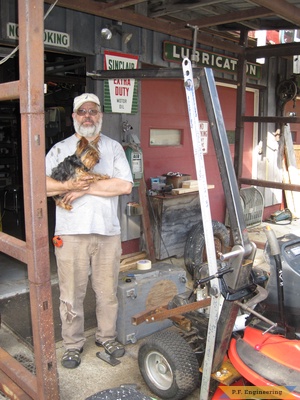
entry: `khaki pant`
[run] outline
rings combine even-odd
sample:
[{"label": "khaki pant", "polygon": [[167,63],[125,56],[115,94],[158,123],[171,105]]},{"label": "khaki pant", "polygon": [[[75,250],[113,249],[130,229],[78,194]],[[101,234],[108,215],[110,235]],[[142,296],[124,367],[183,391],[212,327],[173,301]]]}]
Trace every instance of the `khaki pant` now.
[{"label": "khaki pant", "polygon": [[79,349],[83,346],[85,341],[84,332],[84,316],[83,303],[86,293],[87,285],[90,277],[92,286],[96,296],[96,311],[97,323],[96,340],[101,341],[105,341],[116,337],[116,323],[118,308],[117,294],[118,277],[120,265],[121,247],[120,236],[106,236],[93,234],[89,235],[62,235],[63,246],[54,248],[57,261],[60,292],[60,313],[62,325],[62,338],[66,349],[75,348]]}]

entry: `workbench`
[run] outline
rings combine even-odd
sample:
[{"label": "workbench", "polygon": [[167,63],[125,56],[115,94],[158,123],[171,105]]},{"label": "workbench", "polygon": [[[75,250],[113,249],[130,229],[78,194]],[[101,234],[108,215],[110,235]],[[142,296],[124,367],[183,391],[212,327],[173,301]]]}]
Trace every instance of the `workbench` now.
[{"label": "workbench", "polygon": [[199,191],[192,192],[178,195],[169,195],[169,194],[153,196],[148,196],[149,211],[154,243],[156,260],[162,260],[174,256],[183,258],[185,245],[189,232],[195,225],[201,221],[201,212],[199,196]]}]

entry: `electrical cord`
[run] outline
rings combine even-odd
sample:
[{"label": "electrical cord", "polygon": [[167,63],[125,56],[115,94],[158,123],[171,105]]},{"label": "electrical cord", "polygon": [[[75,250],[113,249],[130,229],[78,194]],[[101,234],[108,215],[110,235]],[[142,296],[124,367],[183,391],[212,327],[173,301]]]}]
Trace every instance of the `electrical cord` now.
[{"label": "electrical cord", "polygon": [[[0,61],[0,65],[4,64],[7,61],[18,51],[19,47],[19,44],[18,46],[14,48],[12,52],[5,57]],[[45,14],[44,16],[44,20],[46,19],[52,10],[55,6],[57,4],[58,0],[56,0],[49,8]]]}]

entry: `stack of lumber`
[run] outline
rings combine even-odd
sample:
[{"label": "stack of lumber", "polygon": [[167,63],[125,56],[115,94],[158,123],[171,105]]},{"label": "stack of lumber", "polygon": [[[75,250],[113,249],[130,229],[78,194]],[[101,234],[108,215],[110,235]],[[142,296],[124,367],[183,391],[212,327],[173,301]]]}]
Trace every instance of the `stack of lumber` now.
[{"label": "stack of lumber", "polygon": [[137,253],[133,253],[121,256],[120,265],[120,272],[127,271],[133,269],[137,269],[137,261],[144,259],[148,259],[146,258],[148,257],[146,252],[135,252]]},{"label": "stack of lumber", "polygon": [[[198,191],[199,189],[197,180],[188,180],[182,182],[182,188],[173,189],[172,192],[173,195],[177,195],[187,193]],[[208,185],[208,189],[210,189],[214,188],[214,185]]]},{"label": "stack of lumber", "polygon": [[196,180],[189,180],[182,182],[182,188],[192,188],[196,190],[198,190],[198,181]]}]

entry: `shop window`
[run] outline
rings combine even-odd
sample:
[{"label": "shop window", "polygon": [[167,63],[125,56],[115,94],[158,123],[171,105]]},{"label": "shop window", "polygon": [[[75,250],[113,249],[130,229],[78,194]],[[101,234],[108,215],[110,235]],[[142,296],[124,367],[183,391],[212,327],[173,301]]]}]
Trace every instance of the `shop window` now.
[{"label": "shop window", "polygon": [[182,144],[182,130],[178,129],[150,129],[150,146],[178,146]]}]

